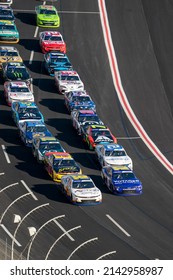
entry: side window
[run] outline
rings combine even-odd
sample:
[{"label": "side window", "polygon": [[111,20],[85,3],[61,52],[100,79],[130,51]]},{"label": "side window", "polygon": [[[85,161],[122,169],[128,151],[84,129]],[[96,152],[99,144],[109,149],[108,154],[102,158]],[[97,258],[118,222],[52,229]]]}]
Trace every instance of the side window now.
[{"label": "side window", "polygon": [[38,150],[40,142],[38,138],[35,142],[35,145]]}]

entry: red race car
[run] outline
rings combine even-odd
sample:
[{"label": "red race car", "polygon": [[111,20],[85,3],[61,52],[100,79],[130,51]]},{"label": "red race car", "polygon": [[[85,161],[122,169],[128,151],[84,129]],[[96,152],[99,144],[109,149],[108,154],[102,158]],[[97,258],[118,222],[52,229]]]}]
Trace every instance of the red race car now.
[{"label": "red race car", "polygon": [[64,41],[62,36],[60,32],[54,31],[44,31],[39,33],[39,42],[41,49],[44,54],[48,52],[49,51],[59,51],[63,53],[66,53],[66,43]]}]

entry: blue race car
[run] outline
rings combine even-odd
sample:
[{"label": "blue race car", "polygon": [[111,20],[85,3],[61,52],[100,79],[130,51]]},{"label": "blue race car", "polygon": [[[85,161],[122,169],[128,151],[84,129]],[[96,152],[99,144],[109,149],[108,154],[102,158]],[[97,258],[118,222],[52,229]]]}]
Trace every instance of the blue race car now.
[{"label": "blue race car", "polygon": [[54,137],[34,137],[32,144],[32,152],[34,156],[37,160],[40,164],[41,163],[44,161],[44,157],[47,152],[52,153],[56,152],[60,152],[64,153],[65,151],[63,147],[61,145],[59,141],[59,140]]},{"label": "blue race car", "polygon": [[71,113],[71,118],[73,127],[74,127],[79,135],[81,135],[81,131],[82,127],[93,124],[103,125],[103,123],[99,117],[98,116],[96,112],[92,110],[73,110]]},{"label": "blue race car", "polygon": [[12,117],[14,121],[17,126],[20,124],[18,123],[29,121],[37,121],[39,120],[44,122],[44,118],[42,114],[39,110],[37,106],[34,102],[13,102],[11,108],[12,113]]},{"label": "blue race car", "polygon": [[69,59],[66,54],[56,51],[52,51],[47,53],[44,55],[44,64],[46,69],[50,76],[54,76],[54,72],[63,70],[64,71],[69,70],[73,70],[72,65],[69,60]]},{"label": "blue race car", "polygon": [[102,168],[101,175],[105,184],[112,193],[121,196],[139,195],[142,194],[142,185],[141,181],[137,178],[131,169],[126,166],[110,166],[110,165]]},{"label": "blue race car", "polygon": [[0,22],[1,20],[14,21],[15,19],[14,14],[12,8],[10,6],[4,5],[0,5]]},{"label": "blue race car", "polygon": [[86,91],[71,91],[69,92],[64,94],[65,104],[65,105],[69,112],[73,111],[74,110],[91,110],[96,111],[96,106],[94,102],[91,98],[89,94],[86,93]]},{"label": "blue race car", "polygon": [[25,121],[27,122],[20,123],[19,126],[19,134],[22,140],[26,146],[30,147],[32,146],[33,138],[37,137],[41,137],[52,136],[51,132],[47,129],[46,124],[41,121]]}]

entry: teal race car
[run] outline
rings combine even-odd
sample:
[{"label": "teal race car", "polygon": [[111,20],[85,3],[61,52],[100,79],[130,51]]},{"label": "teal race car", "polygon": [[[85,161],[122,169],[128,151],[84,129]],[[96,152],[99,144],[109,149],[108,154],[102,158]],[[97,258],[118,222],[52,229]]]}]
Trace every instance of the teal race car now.
[{"label": "teal race car", "polygon": [[0,23],[0,43],[18,43],[19,41],[19,33],[16,26],[14,22],[12,21],[1,20]]},{"label": "teal race car", "polygon": [[60,25],[60,17],[59,17],[57,9],[54,6],[50,5],[40,5],[35,7],[36,17],[36,22],[37,26],[42,27],[59,27]]}]

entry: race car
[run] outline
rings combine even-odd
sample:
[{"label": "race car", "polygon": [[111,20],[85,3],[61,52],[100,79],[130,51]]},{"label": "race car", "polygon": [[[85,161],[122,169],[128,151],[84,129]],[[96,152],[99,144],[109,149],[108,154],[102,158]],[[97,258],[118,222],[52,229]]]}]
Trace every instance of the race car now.
[{"label": "race car", "polygon": [[54,72],[64,70],[62,71],[68,70],[72,70],[72,64],[71,64],[69,59],[67,55],[63,53],[56,51],[50,51],[52,52],[47,52],[44,56],[44,62],[45,68],[48,73],[50,76],[54,76]]},{"label": "race car", "polygon": [[14,22],[12,21],[1,20],[0,23],[0,43],[18,43],[19,41],[19,33],[17,28]]},{"label": "race car", "polygon": [[34,102],[34,96],[29,87],[25,82],[15,81],[11,82],[7,81],[4,84],[4,96],[8,105],[11,106],[11,103],[17,101],[21,101]]},{"label": "race car", "polygon": [[90,150],[94,150],[96,145],[98,144],[107,143],[117,143],[117,141],[116,137],[112,134],[107,126],[101,125],[88,125],[81,128],[81,134],[84,142],[88,145]]},{"label": "race car", "polygon": [[0,0],[0,5],[6,5],[10,6],[13,2],[13,0]]},{"label": "race car", "polygon": [[35,137],[33,138],[32,147],[32,152],[34,156],[37,160],[39,163],[43,163],[44,159],[44,157],[45,153],[49,152],[50,153],[59,152],[64,153],[65,151],[63,147],[61,146],[60,142],[56,138],[52,136],[53,137]]},{"label": "race car", "polygon": [[137,195],[142,194],[142,185],[141,181],[137,178],[131,169],[126,166],[110,166],[110,165],[102,168],[101,175],[103,179],[104,183],[113,194],[125,196],[132,195]]},{"label": "race car", "polygon": [[23,62],[7,62],[2,64],[2,75],[4,80],[7,81],[21,81],[25,82],[28,86],[31,86],[32,80],[31,76]]},{"label": "race car", "polygon": [[58,89],[58,92],[62,94],[65,94],[66,92],[73,91],[83,91],[84,89],[84,85],[80,78],[79,74],[75,71],[57,71],[54,76],[55,80],[55,84]]},{"label": "race car", "polygon": [[44,122],[44,118],[42,114],[39,110],[37,106],[34,102],[13,102],[11,106],[12,117],[16,125],[19,126],[19,122],[20,123],[28,121],[37,121],[39,120]]},{"label": "race car", "polygon": [[111,143],[113,144],[100,144],[96,145],[95,150],[96,156],[99,162],[102,167],[105,166],[109,165],[118,166],[126,166],[130,168],[131,170],[133,169],[133,165],[132,160],[127,154],[125,150],[121,145]]},{"label": "race car", "polygon": [[45,153],[44,158],[45,169],[47,170],[48,174],[52,177],[53,181],[55,181],[59,183],[61,183],[61,179],[64,175],[71,174],[81,174],[82,172],[81,168],[80,167],[71,156],[69,153],[62,153],[54,152],[56,153],[51,153],[47,152],[49,153]]},{"label": "race car", "polygon": [[1,2],[0,4],[0,21],[2,20],[13,21],[15,20],[14,13],[13,14],[13,9],[9,6],[5,5],[1,5]]},{"label": "race car", "polygon": [[66,43],[64,41],[62,36],[60,32],[56,31],[44,31],[39,33],[39,42],[41,49],[44,54],[47,52],[52,51],[59,51],[63,53],[66,53]]},{"label": "race car", "polygon": [[18,51],[15,47],[9,46],[0,46],[0,71],[2,68],[2,63],[9,62],[23,62],[23,61]]},{"label": "race car", "polygon": [[96,110],[96,106],[94,102],[91,98],[89,94],[85,93],[87,92],[83,90],[84,91],[74,91],[66,92],[64,95],[64,97],[65,105],[68,111],[70,112],[74,110],[85,109]]},{"label": "race car", "polygon": [[41,121],[25,121],[27,122],[20,123],[18,127],[19,129],[19,134],[21,139],[27,147],[32,147],[33,138],[38,137],[48,137],[52,136],[51,132],[47,129],[46,124]]},{"label": "race car", "polygon": [[57,9],[54,6],[50,5],[40,5],[35,7],[36,17],[36,25],[40,27],[59,27],[60,25],[60,17],[59,17]]},{"label": "race car", "polygon": [[72,203],[78,205],[91,205],[100,204],[102,201],[102,194],[100,190],[96,186],[93,181],[89,176],[85,175],[66,175],[62,177],[61,182],[61,187],[62,191],[71,202]]},{"label": "race car", "polygon": [[95,111],[91,110],[73,110],[71,113],[71,118],[72,124],[75,129],[80,136],[81,134],[81,130],[83,126],[94,124],[94,125],[98,124],[99,125],[104,125],[102,121],[100,119]]}]

